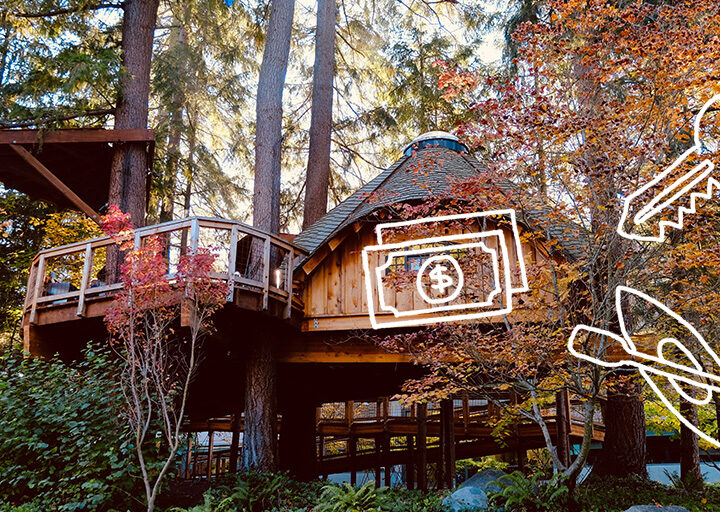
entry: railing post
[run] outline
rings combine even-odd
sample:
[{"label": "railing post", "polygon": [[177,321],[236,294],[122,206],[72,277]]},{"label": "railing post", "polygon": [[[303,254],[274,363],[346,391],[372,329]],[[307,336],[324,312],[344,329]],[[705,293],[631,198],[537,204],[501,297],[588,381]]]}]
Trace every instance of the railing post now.
[{"label": "railing post", "polygon": [[287,260],[285,282],[285,290],[288,292],[288,296],[285,308],[284,314],[284,318],[290,318],[292,313],[293,287],[293,282],[294,252],[292,249],[288,251]]},{"label": "railing post", "polygon": [[200,230],[199,221],[197,218],[193,218],[191,222],[190,243],[190,248],[193,253],[197,252],[199,244],[199,228]]},{"label": "railing post", "polygon": [[92,244],[88,243],[86,246],[83,271],[81,279],[78,303],[77,316],[84,316],[85,300],[86,289],[87,289],[92,271],[93,257]]},{"label": "railing post", "polygon": [[36,319],[37,301],[41,295],[43,290],[44,281],[45,275],[45,256],[41,254],[38,261],[38,265],[36,277],[35,287],[33,293],[31,312],[29,320],[31,324],[35,323]]},{"label": "railing post", "polygon": [[350,429],[354,420],[354,401],[345,401],[345,412],[346,426]]},{"label": "railing post", "polygon": [[270,254],[271,244],[270,237],[266,236],[264,239],[263,260],[263,311],[268,309],[269,296],[270,274]]},{"label": "railing post", "polygon": [[234,298],[234,276],[237,258],[238,228],[237,223],[232,225],[230,237],[230,246],[228,260],[228,284],[229,288],[228,297],[228,301],[232,302]]}]

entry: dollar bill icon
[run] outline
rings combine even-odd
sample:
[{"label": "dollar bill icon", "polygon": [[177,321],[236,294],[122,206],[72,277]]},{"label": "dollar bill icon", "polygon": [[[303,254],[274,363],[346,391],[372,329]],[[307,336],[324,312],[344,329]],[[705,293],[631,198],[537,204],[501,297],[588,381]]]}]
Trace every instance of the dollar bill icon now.
[{"label": "dollar bill icon", "polygon": [[434,323],[477,319],[510,313],[513,306],[513,294],[527,291],[528,287],[521,244],[514,210],[509,209],[420,219],[377,225],[376,230],[378,245],[367,246],[363,249],[362,256],[366,288],[365,292],[371,323],[374,329],[425,325]]}]

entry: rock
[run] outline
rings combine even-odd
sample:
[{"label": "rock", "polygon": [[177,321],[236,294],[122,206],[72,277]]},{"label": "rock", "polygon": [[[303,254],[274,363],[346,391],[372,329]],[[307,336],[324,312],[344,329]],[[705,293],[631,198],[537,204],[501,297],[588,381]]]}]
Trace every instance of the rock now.
[{"label": "rock", "polygon": [[690,512],[686,508],[679,506],[671,506],[659,507],[655,505],[635,505],[626,510],[625,512]]},{"label": "rock", "polygon": [[442,505],[445,510],[452,512],[458,512],[468,510],[475,510],[481,508],[487,508],[488,502],[487,494],[483,490],[473,487],[464,487],[457,490],[443,500]]},{"label": "rock", "polygon": [[472,487],[478,488],[487,493],[489,491],[494,492],[498,492],[501,490],[500,486],[494,484],[490,485],[489,483],[497,480],[506,474],[505,472],[495,469],[486,469],[481,471],[480,471],[464,482],[459,488]]},{"label": "rock", "polygon": [[444,499],[442,503],[444,509],[453,512],[458,512],[466,510],[485,509],[488,505],[488,501],[487,492],[496,492],[500,490],[499,486],[489,483],[498,479],[506,473],[498,470],[488,469],[479,472],[465,482],[455,491]]}]

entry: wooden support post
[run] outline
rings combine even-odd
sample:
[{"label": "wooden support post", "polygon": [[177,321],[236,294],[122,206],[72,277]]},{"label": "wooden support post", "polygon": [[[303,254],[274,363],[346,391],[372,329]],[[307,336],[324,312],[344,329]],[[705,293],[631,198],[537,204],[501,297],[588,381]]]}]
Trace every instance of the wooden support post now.
[{"label": "wooden support post", "polygon": [[240,414],[233,414],[232,431],[232,435],[229,458],[229,473],[236,474],[238,467],[239,445],[240,421]]},{"label": "wooden support post", "polygon": [[392,483],[391,479],[392,475],[392,464],[390,454],[391,456],[391,438],[390,433],[386,430],[382,437],[383,445],[383,465],[385,470],[384,477],[384,485],[387,487],[391,487]]},{"label": "wooden support post", "polygon": [[292,314],[293,286],[293,274],[295,258],[294,256],[294,252],[291,248],[288,253],[287,257],[285,281],[284,287],[288,294],[288,295],[284,311],[284,318],[287,319],[291,318]]},{"label": "wooden support post", "polygon": [[357,470],[356,466],[357,448],[357,438],[351,434],[348,440],[348,449],[350,464],[350,482],[354,487],[357,483]]},{"label": "wooden support post", "polygon": [[470,418],[469,395],[467,391],[463,391],[462,396],[462,402],[463,424],[463,430],[466,435],[468,431],[469,422]]},{"label": "wooden support post", "polygon": [[417,487],[422,491],[427,491],[427,404],[423,403],[417,405],[417,460],[416,464],[417,474]]},{"label": "wooden support post", "polygon": [[237,224],[234,224],[231,229],[230,235],[228,259],[228,273],[227,277],[228,285],[228,295],[227,299],[230,303],[234,300],[235,286],[234,288],[235,279],[235,275],[237,260],[238,230]]},{"label": "wooden support post", "polygon": [[214,433],[211,429],[209,432],[208,456],[207,459],[208,461],[206,477],[210,480],[212,473],[213,458],[214,440]]},{"label": "wooden support post", "polygon": [[524,473],[526,469],[527,457],[526,451],[523,447],[519,445],[516,450],[516,455],[518,470]]},{"label": "wooden support post", "polygon": [[415,485],[415,466],[414,462],[415,458],[414,449],[414,439],[412,435],[408,435],[406,438],[406,443],[408,454],[407,462],[406,467],[406,488],[410,490],[414,489]]},{"label": "wooden support post", "polygon": [[314,480],[317,476],[318,470],[316,463],[316,423],[316,408],[313,402],[307,398],[310,392],[307,388],[287,402],[282,411],[282,416],[280,432],[280,469],[287,471],[296,479],[302,481]]},{"label": "wooden support post", "polygon": [[446,399],[441,401],[440,428],[440,444],[439,483],[443,488],[450,489],[454,488],[455,470],[455,448],[453,399]]},{"label": "wooden support post", "polygon": [[570,463],[570,422],[569,399],[569,394],[566,388],[564,388],[556,394],[556,425],[557,439],[556,443],[559,460],[567,467]]},{"label": "wooden support post", "polygon": [[380,436],[375,436],[375,484],[376,488],[381,487],[381,462],[382,458],[381,453],[381,444],[382,444]]},{"label": "wooden support post", "polygon": [[10,144],[9,146],[27,163],[33,168],[69,201],[76,208],[84,213],[94,221],[100,223],[100,216],[86,203],[78,196],[28,151],[23,146],[16,144]]},{"label": "wooden support post", "polygon": [[189,479],[192,478],[192,471],[191,473],[192,465],[192,432],[189,432],[188,435],[187,452],[186,456],[185,471],[185,479]]}]

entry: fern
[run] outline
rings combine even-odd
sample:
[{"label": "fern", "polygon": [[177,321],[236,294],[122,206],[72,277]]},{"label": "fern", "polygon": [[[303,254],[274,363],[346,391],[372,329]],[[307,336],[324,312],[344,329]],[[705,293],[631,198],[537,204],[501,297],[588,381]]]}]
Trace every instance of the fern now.
[{"label": "fern", "polygon": [[324,486],[320,497],[321,503],[313,509],[316,512],[382,512],[384,503],[384,498],[385,488],[374,488],[373,482],[369,482],[359,487],[355,487],[345,482],[341,486],[331,485]]}]

